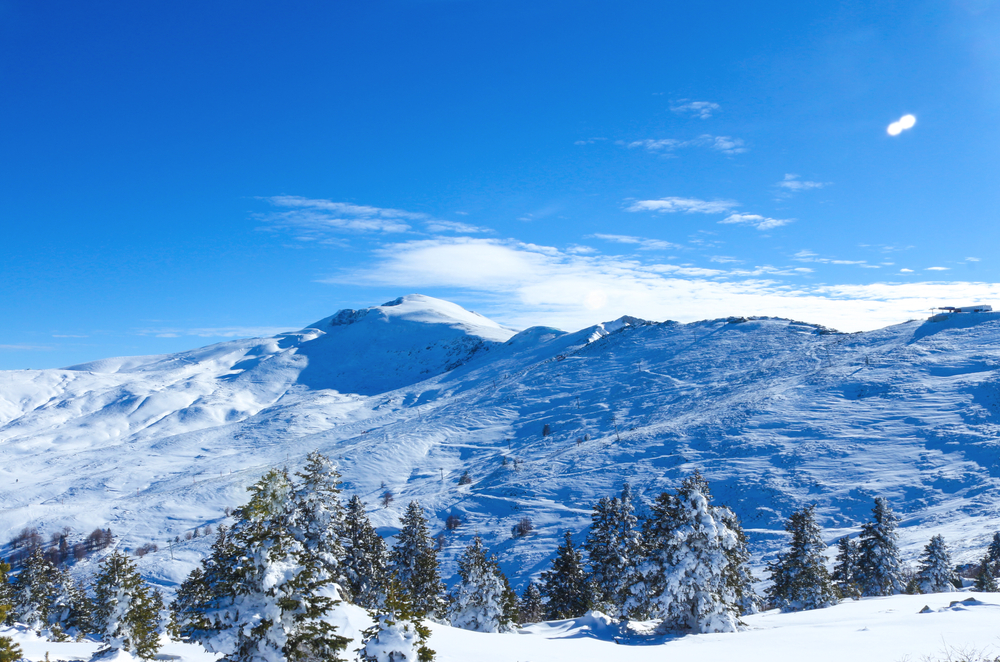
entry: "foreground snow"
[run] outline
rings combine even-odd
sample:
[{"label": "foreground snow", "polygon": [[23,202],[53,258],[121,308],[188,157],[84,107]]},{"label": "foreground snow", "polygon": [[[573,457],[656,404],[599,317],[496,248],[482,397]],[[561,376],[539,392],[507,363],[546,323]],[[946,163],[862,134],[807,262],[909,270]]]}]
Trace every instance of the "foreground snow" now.
[{"label": "foreground snow", "polygon": [[[813,662],[896,662],[905,660],[944,659],[949,654],[974,651],[992,657],[1000,654],[1000,594],[951,593],[862,599],[819,610],[787,614],[771,611],[745,618],[749,629],[740,633],[659,637],[628,631],[602,615],[593,613],[578,619],[537,624],[509,634],[484,634],[433,624],[429,646],[436,651],[438,662],[619,662],[675,660],[706,662],[799,662],[805,658]],[[48,651],[52,660],[85,660],[99,647],[94,643],[49,643],[21,630],[5,628],[0,633],[18,640],[28,660],[40,662]],[[181,662],[214,662],[215,657],[192,645],[169,643],[160,651],[162,659],[177,659]],[[337,619],[344,624],[343,634],[356,637],[366,617],[357,608],[349,607]]]}]

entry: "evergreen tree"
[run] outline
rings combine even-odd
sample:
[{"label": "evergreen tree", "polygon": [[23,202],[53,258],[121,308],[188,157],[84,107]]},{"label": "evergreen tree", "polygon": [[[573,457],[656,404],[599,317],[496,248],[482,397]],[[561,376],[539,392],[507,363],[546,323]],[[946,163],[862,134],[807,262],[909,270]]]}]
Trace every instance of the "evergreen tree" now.
[{"label": "evergreen tree", "polygon": [[365,506],[358,496],[353,495],[346,508],[344,531],[344,545],[343,571],[346,592],[351,601],[360,606],[370,609],[378,607],[384,599],[388,578],[386,542],[376,533],[366,514]]},{"label": "evergreen tree", "polygon": [[628,579],[634,571],[640,555],[641,543],[630,485],[625,483],[620,497],[611,498],[602,497],[594,507],[591,528],[584,546],[587,551],[594,593],[594,606],[614,617],[621,616],[628,589]]},{"label": "evergreen tree", "polygon": [[858,599],[861,595],[860,588],[858,582],[858,561],[859,551],[858,544],[845,535],[837,541],[837,552],[832,579],[842,598]]},{"label": "evergreen tree", "polygon": [[557,550],[551,569],[542,573],[542,585],[540,591],[546,599],[546,619],[551,620],[560,620],[582,616],[591,608],[592,592],[581,551],[573,545],[571,532],[565,531],[564,542]]},{"label": "evergreen tree", "polygon": [[214,547],[211,559],[203,563],[200,573],[192,573],[179,591],[180,606],[175,607],[172,628],[186,638],[199,642],[212,652],[225,654],[229,662],[295,662],[315,659],[338,660],[337,653],[346,647],[347,640],[335,634],[336,628],[323,619],[337,602],[323,593],[333,582],[326,565],[302,540],[295,539],[291,524],[299,520],[294,497],[295,488],[284,471],[271,470],[249,489],[252,494],[249,503],[237,511],[238,520],[231,532],[221,533]]},{"label": "evergreen tree", "polygon": [[102,563],[95,581],[95,623],[102,640],[109,649],[132,651],[136,656],[146,659],[152,658],[159,649],[159,605],[133,564],[124,553],[114,550]]},{"label": "evergreen tree", "polygon": [[749,564],[751,559],[747,537],[736,514],[728,508],[718,507],[716,511],[724,526],[734,533],[736,539],[735,544],[724,550],[727,558],[727,563],[724,573],[726,585],[735,597],[735,603],[739,610],[739,615],[747,615],[757,613],[763,608],[763,601],[753,588],[756,578],[752,575]]},{"label": "evergreen tree", "polygon": [[420,621],[420,616],[413,607],[397,578],[393,575],[386,584],[386,595],[382,605],[375,616],[376,624],[363,633],[364,646],[359,651],[362,662],[432,662],[436,653],[425,645],[430,635],[430,629]]},{"label": "evergreen tree", "polygon": [[427,616],[433,617],[443,612],[443,598],[444,586],[440,579],[435,545],[431,541],[423,509],[417,501],[411,501],[402,520],[402,525],[391,554],[391,568],[415,613],[422,617]]},{"label": "evergreen tree", "polygon": [[48,623],[54,639],[63,640],[69,637],[88,633],[93,630],[92,621],[93,606],[85,591],[72,577],[67,570],[56,569],[53,574],[53,587],[48,606]]},{"label": "evergreen tree", "polygon": [[863,596],[883,596],[903,593],[905,586],[902,576],[902,564],[899,554],[896,529],[899,521],[885,497],[876,497],[873,509],[873,519],[864,525],[859,540],[858,578]]},{"label": "evergreen tree", "polygon": [[778,555],[777,560],[768,566],[772,583],[767,595],[772,605],[786,611],[808,610],[830,606],[838,602],[836,592],[825,566],[825,544],[821,537],[821,531],[815,519],[815,506],[810,506],[793,513],[785,523],[785,529],[792,537],[789,551]]},{"label": "evergreen tree", "polygon": [[530,582],[522,594],[519,604],[519,616],[518,620],[521,625],[541,622],[544,618],[544,605],[542,601],[542,597],[538,587],[534,582]]},{"label": "evergreen tree", "polygon": [[1000,588],[990,568],[989,558],[990,559],[989,553],[982,558],[979,571],[973,587],[975,591],[982,592],[1000,592]]},{"label": "evergreen tree", "polygon": [[[11,567],[0,559],[0,626],[4,623],[13,608],[12,599],[12,593],[9,586],[7,574]],[[11,638],[0,636],[0,662],[16,662],[21,659],[23,654],[20,648]]]},{"label": "evergreen tree", "polygon": [[516,617],[516,595],[514,599],[515,610],[510,609],[510,588],[494,556],[489,554],[479,536],[475,536],[459,560],[460,581],[454,590],[449,608],[449,622],[455,627],[482,632],[508,632],[515,629]]},{"label": "evergreen tree", "polygon": [[996,532],[987,550],[986,558],[988,559],[990,570],[993,576],[1000,575],[1000,532]]},{"label": "evergreen tree", "polygon": [[937,535],[932,537],[930,541],[925,547],[924,552],[916,578],[917,587],[921,593],[953,592],[956,588],[953,583],[956,578],[949,553],[942,535]]},{"label": "evergreen tree", "polygon": [[325,456],[315,451],[307,455],[307,462],[302,472],[295,474],[300,480],[294,492],[294,513],[290,520],[290,525],[293,535],[323,564],[325,572],[344,589],[347,584],[343,566],[344,549],[341,540],[345,525],[343,508],[340,502],[340,476],[334,464]]},{"label": "evergreen tree", "polygon": [[13,619],[25,625],[38,634],[47,629],[49,618],[49,607],[55,588],[56,568],[45,556],[39,546],[30,556],[19,574],[14,586],[13,603]]},{"label": "evergreen tree", "polygon": [[662,620],[662,627],[668,629],[688,629],[695,632],[730,632],[738,629],[741,610],[732,578],[748,574],[730,566],[736,557],[732,553],[741,544],[738,535],[727,523],[736,520],[728,509],[712,506],[707,482],[697,473],[684,480],[676,495],[661,494],[652,508],[652,515],[646,530],[649,555],[641,567],[643,596],[636,596],[633,586],[633,597],[644,598],[647,604],[639,606],[648,610],[649,614]]}]

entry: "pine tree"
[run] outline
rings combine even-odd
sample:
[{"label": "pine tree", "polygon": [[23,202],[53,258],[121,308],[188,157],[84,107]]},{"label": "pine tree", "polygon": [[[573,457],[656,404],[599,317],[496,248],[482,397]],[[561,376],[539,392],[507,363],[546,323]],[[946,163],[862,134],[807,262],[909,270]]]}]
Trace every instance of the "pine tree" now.
[{"label": "pine tree", "polygon": [[591,608],[592,594],[589,578],[585,568],[581,551],[573,545],[571,531],[566,531],[564,535],[564,543],[558,548],[550,570],[543,572],[541,577],[542,583],[540,590],[546,601],[546,619],[551,620],[560,620],[582,616]]},{"label": "pine tree", "polygon": [[440,579],[435,545],[431,541],[423,509],[417,501],[411,501],[402,520],[402,525],[391,554],[391,566],[393,574],[398,578],[402,590],[415,613],[423,617],[428,616],[433,617],[443,612],[443,598],[444,586]]},{"label": "pine tree", "polygon": [[980,569],[973,587],[975,591],[982,592],[1000,592],[1000,587],[990,568],[990,557],[988,552],[983,558],[980,564]]},{"label": "pine tree", "polygon": [[584,546],[587,551],[594,592],[594,606],[614,617],[621,616],[627,595],[628,579],[634,571],[640,555],[641,544],[630,485],[626,483],[619,498],[602,497],[594,507],[591,528]]},{"label": "pine tree", "polygon": [[883,596],[902,593],[905,587],[902,577],[902,564],[899,554],[896,529],[899,521],[885,497],[876,497],[872,521],[865,524],[859,539],[858,579],[863,596]]},{"label": "pine tree", "polygon": [[54,639],[63,640],[69,637],[88,633],[92,631],[92,616],[93,606],[85,591],[72,577],[67,570],[56,569],[53,574],[53,590],[50,596],[48,608],[48,623]]},{"label": "pine tree", "polygon": [[415,610],[397,577],[391,576],[386,585],[386,595],[382,605],[375,615],[376,624],[363,633],[364,647],[359,651],[362,662],[430,662],[434,660],[435,652],[426,645],[430,635],[430,629],[420,621],[420,616]]},{"label": "pine tree", "polygon": [[293,496],[295,509],[289,525],[292,533],[324,566],[325,572],[343,589],[347,584],[343,566],[344,549],[341,540],[344,529],[344,510],[340,502],[340,476],[334,464],[325,456],[315,451],[307,455],[307,462],[302,472],[295,474],[300,479]]},{"label": "pine tree", "polygon": [[750,571],[750,564],[751,556],[747,537],[737,516],[733,511],[725,507],[716,507],[716,512],[724,526],[735,535],[735,544],[724,550],[727,558],[727,563],[724,573],[725,583],[734,596],[740,615],[746,615],[758,613],[763,607],[763,600],[755,591],[753,587],[757,580]]},{"label": "pine tree", "polygon": [[[449,608],[449,622],[455,627],[482,632],[508,632],[515,629],[516,607],[512,614],[509,605],[511,592],[506,579],[499,567],[495,556],[489,554],[479,536],[475,536],[459,560],[460,581],[454,590]],[[516,606],[516,595],[513,600]]]},{"label": "pine tree", "polygon": [[538,587],[534,582],[530,582],[524,590],[520,599],[519,606],[519,614],[518,621],[521,625],[541,622],[544,618],[544,605],[542,601],[542,597]]},{"label": "pine tree", "polygon": [[772,605],[786,611],[808,610],[830,606],[838,602],[836,592],[825,566],[825,544],[821,537],[821,531],[815,519],[815,506],[810,506],[793,513],[785,523],[785,529],[792,537],[789,551],[778,555],[777,560],[768,566],[772,583],[767,595]]},{"label": "pine tree", "polygon": [[1000,532],[996,532],[988,548],[986,557],[988,560],[991,573],[995,576],[1000,575]]},{"label": "pine tree", "polygon": [[13,618],[39,634],[48,627],[49,615],[49,607],[55,588],[56,567],[44,556],[41,548],[36,548],[23,567],[14,586]]},{"label": "pine tree", "polygon": [[921,593],[954,592],[956,588],[953,583],[956,577],[952,567],[952,563],[943,536],[937,535],[932,537],[930,541],[925,547],[924,552],[916,578],[917,587]]},{"label": "pine tree", "polygon": [[134,565],[123,552],[114,550],[102,563],[95,581],[95,623],[102,640],[108,648],[134,652],[136,656],[146,659],[152,658],[159,649],[159,608],[149,588],[142,579]]},{"label": "pine tree", "polygon": [[199,642],[212,652],[225,654],[229,662],[295,662],[315,659],[338,660],[337,653],[346,647],[347,640],[335,634],[336,628],[323,619],[337,602],[323,593],[333,582],[323,561],[292,533],[291,522],[299,521],[294,496],[295,488],[284,471],[271,470],[249,489],[252,495],[249,503],[237,511],[238,520],[231,532],[220,533],[210,561],[204,562],[200,573],[192,573],[179,592],[180,607],[175,607],[172,628],[187,638]]},{"label": "pine tree", "polygon": [[738,628],[741,609],[732,582],[733,577],[742,574],[738,569],[729,567],[735,558],[731,552],[740,545],[738,534],[725,523],[736,518],[727,509],[711,506],[707,482],[697,473],[684,480],[676,495],[661,494],[652,508],[653,513],[647,528],[649,555],[641,568],[648,609],[651,615],[661,619],[664,629],[686,629],[696,632],[732,632]]},{"label": "pine tree", "polygon": [[346,592],[351,601],[360,606],[370,609],[378,607],[384,599],[388,578],[386,542],[375,532],[366,514],[365,507],[359,496],[353,495],[346,508],[344,531],[344,545],[343,571]]},{"label": "pine tree", "polygon": [[861,595],[858,580],[858,564],[859,548],[857,543],[845,535],[838,540],[837,547],[838,551],[835,560],[834,570],[831,577],[842,598],[858,599]]},{"label": "pine tree", "polygon": [[[0,559],[0,625],[4,624],[13,607],[12,600],[13,596],[9,586],[7,574],[11,567]],[[0,662],[16,662],[21,659],[23,654],[20,648],[11,638],[0,636]]]}]

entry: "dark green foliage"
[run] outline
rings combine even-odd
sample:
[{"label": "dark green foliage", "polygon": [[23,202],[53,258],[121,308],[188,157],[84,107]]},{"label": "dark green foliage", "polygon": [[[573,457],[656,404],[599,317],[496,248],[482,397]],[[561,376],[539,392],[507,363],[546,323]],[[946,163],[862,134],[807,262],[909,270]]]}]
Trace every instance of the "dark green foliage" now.
[{"label": "dark green foliage", "polygon": [[627,594],[628,585],[627,580],[635,571],[641,556],[641,544],[630,486],[626,482],[620,497],[611,498],[603,497],[595,504],[592,515],[592,524],[584,546],[587,550],[594,594],[594,606],[613,616],[620,616]]},{"label": "dark green foliage", "polygon": [[47,628],[49,621],[49,607],[55,588],[56,568],[45,556],[40,548],[36,548],[24,565],[14,585],[12,618],[37,632]]},{"label": "dark green foliage", "polygon": [[546,597],[546,619],[551,620],[559,620],[582,616],[591,608],[592,594],[588,573],[585,568],[581,551],[573,545],[571,531],[565,531],[564,542],[557,550],[551,569],[542,573],[541,593]]},{"label": "dark green foliage", "polygon": [[995,576],[1000,575],[1000,532],[996,532],[987,550],[986,557],[990,568],[990,572]]},{"label": "dark green foliage", "polygon": [[975,591],[984,592],[1000,592],[1000,588],[990,566],[990,556],[988,551],[980,563],[980,569],[973,587]]},{"label": "dark green foliage", "polygon": [[444,605],[443,597],[444,587],[439,575],[436,547],[431,541],[423,509],[418,502],[414,501],[409,504],[402,520],[402,525],[391,554],[391,569],[399,581],[401,589],[417,614],[422,617],[430,615],[440,615]]},{"label": "dark green foliage", "polygon": [[103,561],[95,581],[95,623],[102,640],[109,649],[119,649],[132,652],[137,656],[146,659],[152,658],[159,649],[159,614],[162,604],[142,579],[134,565],[124,553],[115,550]]},{"label": "dark green foliage", "polygon": [[0,636],[0,662],[16,662],[22,659],[23,655],[22,651],[19,646],[11,638]]},{"label": "dark green foliage", "polygon": [[366,514],[365,506],[358,496],[353,495],[346,508],[343,538],[344,555],[343,562],[344,588],[349,599],[355,604],[370,609],[378,607],[384,598],[388,581],[387,556],[387,549],[384,541],[373,528]]},{"label": "dark green foliage", "polygon": [[789,551],[781,554],[768,567],[772,584],[768,591],[768,598],[772,605],[786,611],[796,611],[820,608],[836,604],[838,600],[835,590],[825,566],[825,544],[822,539],[820,529],[815,519],[815,505],[793,513],[785,523],[785,529],[792,537]]},{"label": "dark green foliage", "polygon": [[11,566],[0,559],[0,625],[5,624],[13,608],[13,592],[8,580],[8,574]]},{"label": "dark green foliage", "polygon": [[848,598],[857,599],[861,597],[861,593],[858,581],[857,573],[859,550],[857,542],[845,536],[838,539],[834,570],[831,577],[842,598]]},{"label": "dark green foliage", "polygon": [[518,621],[521,625],[540,622],[544,619],[544,605],[542,601],[542,597],[538,587],[534,582],[530,582],[523,592],[518,605]]}]

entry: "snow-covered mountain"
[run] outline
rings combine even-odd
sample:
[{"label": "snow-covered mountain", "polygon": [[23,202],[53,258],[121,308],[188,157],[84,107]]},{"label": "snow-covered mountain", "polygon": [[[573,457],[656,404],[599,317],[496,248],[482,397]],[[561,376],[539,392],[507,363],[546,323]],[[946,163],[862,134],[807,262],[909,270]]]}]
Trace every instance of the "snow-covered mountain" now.
[{"label": "snow-covered mountain", "polygon": [[[593,502],[629,481],[640,495],[651,498],[697,467],[712,481],[716,501],[733,507],[749,531],[756,564],[783,543],[782,519],[801,505],[816,503],[829,540],[858,529],[877,494],[886,495],[903,518],[900,538],[912,557],[934,533],[944,534],[959,561],[974,559],[1000,524],[1000,314],[955,314],[850,336],[791,320],[731,318],[684,324],[625,318],[572,333],[539,326],[517,333],[449,302],[413,294],[371,309],[341,311],[297,333],[223,343],[173,355],[110,359],[59,370],[0,371],[0,542],[30,523],[46,534],[70,526],[79,536],[108,525],[127,548],[155,542],[161,550],[142,558],[140,568],[167,588],[181,579],[206,550],[209,539],[182,540],[186,532],[225,520],[224,509],[245,501],[245,487],[274,465],[298,468],[307,452],[317,449],[338,460],[348,494],[357,493],[370,505],[372,521],[390,536],[407,502],[419,499],[440,531],[452,513],[465,523],[448,534],[442,558],[446,577],[455,570],[453,561],[472,535],[481,534],[517,587],[545,567],[563,529],[584,535]],[[532,518],[534,534],[513,539],[510,530],[523,516]],[[387,509],[380,502],[387,490],[395,498]],[[458,484],[466,471],[473,482]]]}]

